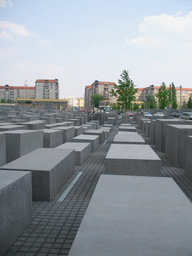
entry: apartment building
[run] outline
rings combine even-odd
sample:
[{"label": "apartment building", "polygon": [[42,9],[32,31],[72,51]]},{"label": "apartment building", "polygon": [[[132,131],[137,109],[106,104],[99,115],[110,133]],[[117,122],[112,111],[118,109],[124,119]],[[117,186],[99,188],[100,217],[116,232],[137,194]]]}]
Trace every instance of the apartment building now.
[{"label": "apartment building", "polygon": [[21,86],[12,86],[6,85],[4,86],[0,86],[0,99],[4,99],[6,102],[8,99],[11,100],[13,102],[17,100],[17,98],[28,98],[33,99],[34,97],[34,95],[35,87]]},{"label": "apartment building", "polygon": [[35,98],[38,99],[59,99],[59,84],[58,79],[53,80],[39,79],[35,81]]},{"label": "apartment building", "polygon": [[[106,101],[102,101],[102,103],[108,105],[116,103],[116,99],[115,97],[110,95],[110,92],[113,87],[115,83],[111,82],[101,82],[97,80],[94,80],[96,81],[90,85],[92,86],[86,86],[85,89],[85,108],[90,107],[91,107],[91,95],[98,93],[104,96]],[[155,96],[157,95],[160,88],[160,86],[158,86],[150,85],[150,86],[142,88],[138,88],[136,87],[138,90],[136,94],[135,93],[136,99],[136,101],[140,102],[146,100],[146,96],[150,95],[154,95],[157,101],[159,99]],[[192,89],[188,88],[182,88],[176,87],[176,94],[178,107],[180,104],[180,100],[182,106],[184,102],[188,102],[190,96],[191,98],[192,96]],[[169,87],[166,88],[169,89]]]}]

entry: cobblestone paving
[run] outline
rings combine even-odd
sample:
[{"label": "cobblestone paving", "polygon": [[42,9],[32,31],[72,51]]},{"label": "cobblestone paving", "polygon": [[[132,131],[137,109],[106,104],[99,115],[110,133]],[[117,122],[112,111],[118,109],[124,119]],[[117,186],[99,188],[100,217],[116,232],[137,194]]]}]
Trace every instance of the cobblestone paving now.
[{"label": "cobblestone paving", "polygon": [[[104,171],[104,160],[114,137],[114,136],[118,130],[118,125],[116,125],[110,136],[108,138],[85,162],[82,166],[76,167],[74,175],[70,179],[59,192],[51,201],[39,202],[33,202],[33,219],[31,223],[10,248],[4,256],[43,256],[47,255],[52,256],[68,255],[69,251],[71,247],[80,225],[97,183],[100,176]],[[154,145],[150,145],[150,141],[137,127],[137,132],[142,135],[146,141],[158,155],[162,161],[162,176],[168,177],[172,177],[192,203],[192,183],[185,177],[183,169],[175,168],[166,157],[165,154],[157,151]],[[60,197],[80,171],[82,174],[67,196],[62,202],[58,201]]]}]

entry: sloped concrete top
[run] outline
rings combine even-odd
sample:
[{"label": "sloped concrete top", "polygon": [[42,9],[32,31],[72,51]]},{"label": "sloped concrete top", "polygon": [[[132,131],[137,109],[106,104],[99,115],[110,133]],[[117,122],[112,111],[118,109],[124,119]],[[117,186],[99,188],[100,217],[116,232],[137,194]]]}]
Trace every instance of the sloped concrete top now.
[{"label": "sloped concrete top", "polygon": [[151,148],[149,145],[142,145],[124,144],[112,144],[106,156],[106,159],[126,159],[145,160],[160,160],[160,159],[157,155]]},{"label": "sloped concrete top", "polygon": [[74,150],[68,149],[60,149],[44,148],[40,148],[36,150],[13,161],[1,167],[1,169],[23,170],[36,171],[34,170],[48,171],[55,167],[60,162],[68,155]]},{"label": "sloped concrete top", "polygon": [[20,171],[22,172],[16,171],[10,171],[4,170],[0,170],[0,190],[5,188],[12,184],[19,179],[30,173],[30,172],[25,171],[27,172]]},{"label": "sloped concrete top", "polygon": [[110,175],[101,175],[76,237],[68,256],[119,256],[148,255],[152,256],[167,255],[183,255],[181,256],[191,255],[192,249],[192,240],[191,236],[192,222],[192,205],[183,193],[171,178],[159,177],[141,177]]}]

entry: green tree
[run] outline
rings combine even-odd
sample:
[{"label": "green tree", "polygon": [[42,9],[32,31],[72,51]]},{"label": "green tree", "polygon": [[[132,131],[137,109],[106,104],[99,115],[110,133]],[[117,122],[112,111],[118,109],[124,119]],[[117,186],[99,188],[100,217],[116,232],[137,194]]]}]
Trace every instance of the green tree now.
[{"label": "green tree", "polygon": [[170,104],[171,94],[171,90],[166,88],[166,86],[164,82],[163,82],[157,94],[157,98],[159,99],[159,107],[160,109],[164,109],[166,107]]},{"label": "green tree", "polygon": [[5,101],[2,97],[1,99],[1,103],[5,103]]},{"label": "green tree", "polygon": [[144,109],[144,103],[141,103],[141,109]]},{"label": "green tree", "polygon": [[177,102],[176,91],[174,83],[173,82],[170,84],[171,92],[171,104],[173,109],[177,109],[178,107]]},{"label": "green tree", "polygon": [[131,108],[132,104],[132,101],[135,101],[136,99],[135,95],[138,89],[136,89],[134,84],[132,80],[129,77],[128,71],[124,70],[120,76],[122,78],[118,80],[118,85],[115,84],[113,89],[111,91],[111,95],[117,97],[117,101],[122,108],[126,110]]},{"label": "green tree", "polygon": [[133,110],[135,111],[139,109],[139,104],[135,103],[134,102]]},{"label": "green tree", "polygon": [[187,103],[187,108],[192,109],[192,101],[191,97],[190,97]]},{"label": "green tree", "polygon": [[106,99],[104,97],[104,96],[100,94],[93,94],[91,97],[91,105],[92,103],[93,107],[98,108],[101,101]]},{"label": "green tree", "polygon": [[13,102],[9,99],[8,98],[7,103],[11,103]]},{"label": "green tree", "polygon": [[156,109],[157,107],[157,103],[155,98],[154,95],[148,95],[146,96],[147,102],[147,108],[152,109]]}]

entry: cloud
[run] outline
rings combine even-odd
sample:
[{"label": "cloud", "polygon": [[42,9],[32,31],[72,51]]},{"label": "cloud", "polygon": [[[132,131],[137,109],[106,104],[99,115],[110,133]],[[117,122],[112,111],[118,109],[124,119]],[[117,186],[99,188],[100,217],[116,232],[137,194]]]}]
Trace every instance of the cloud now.
[{"label": "cloud", "polygon": [[2,48],[0,50],[0,62],[9,60],[12,58],[14,58],[18,56],[20,52],[20,49],[19,48],[15,46],[10,46],[12,47]]},{"label": "cloud", "polygon": [[9,1],[5,0],[0,0],[0,6],[4,8],[5,6],[6,8],[6,3],[8,3],[11,8],[13,7],[13,3]]},{"label": "cloud", "polygon": [[0,33],[0,39],[6,40],[13,41],[15,40],[12,34],[11,34],[4,30],[3,29]]},{"label": "cloud", "polygon": [[47,45],[51,43],[49,40],[48,40],[42,39],[44,40],[40,40],[40,44],[45,45]]},{"label": "cloud", "polygon": [[138,30],[139,32],[139,36],[131,39],[127,39],[126,41],[128,45],[139,46],[139,47],[143,46],[147,46],[151,47],[152,46],[156,47],[163,46],[170,48],[175,47],[173,48],[183,47],[183,44],[191,45],[192,29],[192,12],[182,15],[182,12],[178,12],[174,15],[169,15],[163,14],[158,16],[152,15],[145,17],[143,22],[139,24]]},{"label": "cloud", "polygon": [[25,37],[30,36],[30,34],[25,28],[25,26],[15,23],[13,23],[9,21],[1,21],[0,24],[0,28],[4,30],[8,31],[12,34],[18,36]]}]

